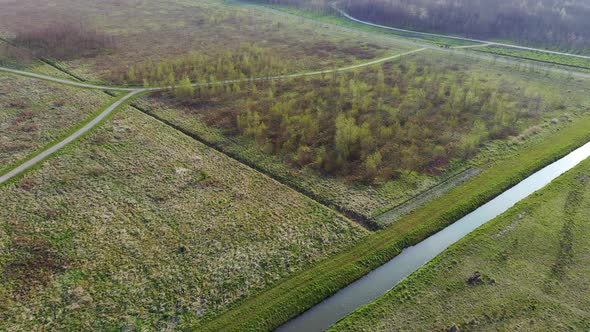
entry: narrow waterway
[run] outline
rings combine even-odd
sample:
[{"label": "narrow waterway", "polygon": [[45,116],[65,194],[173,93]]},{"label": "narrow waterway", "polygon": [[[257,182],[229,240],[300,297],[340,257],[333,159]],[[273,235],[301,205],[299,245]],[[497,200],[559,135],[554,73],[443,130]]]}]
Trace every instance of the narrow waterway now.
[{"label": "narrow waterway", "polygon": [[323,331],[356,309],[374,300],[394,287],[402,280],[466,235],[485,223],[504,212],[521,200],[545,186],[560,175],[569,170],[590,156],[590,142],[557,161],[535,173],[513,187],[449,226],[414,246],[405,249],[402,253],[391,260],[307,311],[301,315],[289,321],[276,331],[301,331],[308,332]]}]

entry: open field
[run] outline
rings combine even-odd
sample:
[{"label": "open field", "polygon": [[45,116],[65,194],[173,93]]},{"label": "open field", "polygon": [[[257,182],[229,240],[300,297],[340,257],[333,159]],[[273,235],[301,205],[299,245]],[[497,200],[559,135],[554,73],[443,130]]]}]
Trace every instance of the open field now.
[{"label": "open field", "polygon": [[[71,144],[18,179],[0,188],[0,329],[17,330],[254,330],[275,328],[421,240],[453,222],[532,173],[590,139],[590,99],[587,82],[568,76],[425,50],[378,66],[314,77],[194,87],[189,83],[288,73],[345,66],[404,52],[416,47],[332,28],[319,28],[302,20],[219,0],[111,0],[103,2],[60,0],[39,4],[34,1],[1,0],[0,34],[32,51],[25,57],[10,47],[0,48],[0,63],[63,78],[69,72],[93,81],[156,86],[182,83],[177,88],[143,97],[115,113],[83,138]],[[110,100],[99,91],[74,90],[57,85],[61,92],[75,94],[68,101]],[[39,81],[30,90],[8,91],[21,100],[33,100]],[[33,60],[35,56],[61,59],[54,66]],[[38,120],[49,131],[57,116]],[[70,47],[82,42],[81,57]],[[11,82],[28,79],[0,75]],[[434,38],[429,43],[447,45],[443,39]],[[72,39],[59,41],[73,29]],[[91,107],[95,113],[106,103]],[[430,188],[426,196],[414,197]],[[72,119],[73,126],[85,119]]]},{"label": "open field", "polygon": [[587,235],[590,231],[590,161],[585,161],[546,187],[466,237],[405,280],[384,296],[353,313],[333,327],[332,331],[355,331],[476,330],[528,330],[532,331],[587,330],[590,326],[590,285],[587,277],[590,272],[590,239]]},{"label": "open field", "polygon": [[108,97],[100,92],[83,90],[12,75],[0,74],[0,172],[12,164],[22,159],[65,134],[87,119],[109,101]]},{"label": "open field", "polygon": [[[350,34],[332,29],[317,29],[301,24],[297,18],[277,18],[273,15],[215,0],[198,1],[137,1],[133,0],[117,1],[82,1],[61,0],[48,4],[40,4],[35,1],[5,1],[0,16],[0,27],[6,38],[18,40],[21,34],[36,36],[40,39],[55,29],[64,27],[53,27],[53,19],[58,16],[65,22],[72,22],[72,29],[84,21],[83,27],[93,36],[99,32],[109,41],[103,49],[93,49],[93,55],[82,58],[66,57],[61,64],[78,75],[93,80],[107,80],[120,82],[127,79],[126,75],[129,67],[140,64],[168,62],[181,58],[198,56],[214,62],[219,56],[228,53],[237,53],[240,47],[249,45],[265,50],[272,50],[273,54],[281,60],[281,66],[290,72],[321,68],[333,67],[410,49],[406,46],[369,38],[350,38]],[[38,43],[28,42],[22,45],[35,47]],[[82,31],[79,38],[84,42]]]},{"label": "open field", "polygon": [[338,251],[366,234],[363,229],[304,197],[132,109],[125,109],[75,145],[70,146],[16,183],[0,188],[0,219],[5,221],[0,229],[0,304],[0,318],[4,329],[107,329],[148,326],[152,328],[180,327],[197,317],[210,315],[327,255]]},{"label": "open field", "polygon": [[[198,93],[192,98],[146,97],[138,104],[150,113],[197,135],[203,140],[319,200],[368,218],[374,217],[467,169],[484,169],[489,162],[526,148],[531,141],[539,141],[544,134],[567,126],[573,118],[587,113],[590,99],[584,91],[585,81],[578,81],[558,75],[546,76],[500,64],[465,59],[427,51],[378,67],[321,78],[281,81],[271,84],[243,85],[237,89]],[[338,141],[338,120],[338,113],[354,120],[351,129],[357,140],[346,142]],[[563,89],[569,97],[562,101]]]},{"label": "open field", "polygon": [[258,294],[216,317],[198,325],[201,330],[210,331],[224,330],[229,331],[239,331],[251,329],[272,329],[300,313],[399,254],[403,249],[417,243],[457,220],[518,182],[530,174],[587,142],[590,138],[587,128],[590,124],[590,117],[586,116],[575,121],[569,126],[554,133],[545,139],[502,160],[490,163],[490,167],[463,184],[452,189],[442,196],[434,199],[388,227],[366,237],[359,243],[328,260],[324,260],[310,268],[289,278]]}]

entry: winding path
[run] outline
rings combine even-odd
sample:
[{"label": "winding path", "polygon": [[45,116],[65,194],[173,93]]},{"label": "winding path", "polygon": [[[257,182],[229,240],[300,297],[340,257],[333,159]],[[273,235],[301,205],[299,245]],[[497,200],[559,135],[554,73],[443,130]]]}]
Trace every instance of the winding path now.
[{"label": "winding path", "polygon": [[[456,54],[466,57],[528,68],[549,72],[568,75],[581,78],[590,79],[590,73],[568,70],[539,64],[534,62],[527,62],[503,58],[496,56],[485,55],[462,51],[461,49],[465,49],[488,46],[493,44],[498,45],[502,45],[497,43],[482,41],[477,45],[467,45],[467,47],[444,48],[432,45],[409,40],[399,37],[388,36],[381,34],[368,32],[331,23],[324,22],[316,19],[307,18],[265,6],[241,1],[239,0],[233,0],[232,2],[242,5],[300,19],[302,21],[314,23],[320,26],[332,28],[344,31],[356,33],[404,44],[437,51]],[[372,23],[359,20],[349,16],[348,18],[362,24],[381,27],[392,30],[402,30],[400,29],[376,25]],[[568,55],[590,59],[590,57],[580,56],[572,54],[556,52],[557,54]],[[551,53],[555,52],[539,49],[538,51]],[[406,32],[419,33],[407,29]],[[435,35],[441,37],[450,37],[445,35]],[[514,45],[505,44],[507,46],[514,47]],[[456,39],[461,37],[452,37]]]},{"label": "winding path", "polygon": [[[94,118],[83,127],[58,143],[48,148],[37,155],[0,176],[0,185],[29,169],[44,160],[48,157],[87,132],[97,125],[113,111],[134,96],[140,93],[160,91],[176,87],[177,86],[140,88],[136,88],[96,85],[48,76],[4,67],[0,67],[0,72],[4,72],[47,81],[88,89],[119,91],[125,91],[129,93],[119,99]],[[389,61],[401,57],[419,52],[425,50],[425,48],[418,49],[367,62],[340,68],[318,71],[265,77],[220,81],[204,83],[196,83],[191,86],[205,86],[231,84],[235,83],[257,81],[261,81],[312,76],[347,71],[369,66]]]},{"label": "winding path", "polygon": [[[204,83],[196,83],[190,84],[194,87],[203,86],[221,85],[257,81],[264,81],[313,76],[352,70],[369,66],[385,62],[404,56],[409,55],[426,50],[426,48],[420,48],[414,50],[354,65],[332,69],[317,71],[292,74],[279,75],[263,77],[228,80],[217,81]],[[19,75],[27,77],[40,79],[53,82],[81,88],[100,90],[119,91],[129,91],[154,92],[179,87],[179,85],[171,86],[165,86],[138,88],[114,86],[98,85],[85,83],[38,74],[30,72],[13,69],[5,67],[0,67],[0,71]]]}]

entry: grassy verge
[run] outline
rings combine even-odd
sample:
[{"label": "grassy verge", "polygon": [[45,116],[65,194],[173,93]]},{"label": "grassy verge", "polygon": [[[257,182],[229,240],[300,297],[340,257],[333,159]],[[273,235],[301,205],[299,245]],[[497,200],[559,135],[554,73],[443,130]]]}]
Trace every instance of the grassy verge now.
[{"label": "grassy verge", "polygon": [[421,42],[439,46],[447,45],[454,46],[460,46],[473,45],[473,42],[465,41],[449,38],[424,35],[417,33],[398,31],[371,26],[352,21],[344,17],[337,16],[328,12],[322,12],[268,4],[257,1],[243,1],[243,3],[247,3],[269,8],[270,9],[297,16],[303,17],[312,20],[319,21],[370,33],[375,33],[408,39],[417,42]]},{"label": "grassy verge", "polygon": [[454,245],[406,279],[391,291],[372,303],[356,311],[333,327],[332,331],[401,330],[423,330],[427,331],[456,330],[526,330],[535,331],[586,330],[590,325],[590,289],[587,281],[590,259],[590,245],[588,216],[590,205],[588,199],[589,187],[590,160],[587,160],[554,181],[546,187],[519,203],[505,213],[486,224]]},{"label": "grassy verge", "polygon": [[[330,13],[299,9],[295,8],[268,4],[257,1],[244,1],[244,3],[250,3],[285,13],[313,20],[371,33],[399,37],[417,42],[425,43],[440,46],[461,46],[476,45],[476,43],[467,41],[463,41],[450,38],[424,35],[416,33],[391,30],[367,25]],[[492,46],[479,49],[474,49],[471,51],[507,56],[523,60],[528,60],[586,70],[590,69],[590,62],[583,59],[540,52],[531,51]],[[510,44],[510,41],[497,41]]]},{"label": "grassy verge", "polygon": [[[91,121],[103,112],[109,107],[123,97],[122,96],[111,101],[99,110],[95,112],[83,122],[70,129],[59,137],[55,139],[33,153],[27,156],[27,157],[9,165],[0,170],[0,175],[3,175],[7,173],[35,157],[52,146],[62,141],[71,135]],[[19,181],[23,175],[39,167],[47,159],[55,155],[56,154],[52,154],[38,163],[38,164],[26,170],[18,175],[3,183],[0,186],[2,186]],[[109,119],[119,109],[128,103],[123,103],[123,104],[112,110],[110,114],[100,121],[96,126],[76,139],[80,140],[95,128],[99,126]],[[129,100],[129,102],[141,95],[140,93]]]},{"label": "grassy verge", "polygon": [[492,54],[510,57],[525,60],[530,60],[543,63],[554,64],[587,71],[590,70],[590,60],[567,56],[546,53],[534,51],[515,49],[497,46],[489,46],[480,48],[472,49],[472,51]]},{"label": "grassy verge", "polygon": [[590,134],[587,129],[590,124],[590,118],[579,118],[579,120],[544,143],[534,146],[518,155],[497,163],[471,180],[451,190],[447,194],[428,203],[386,229],[366,237],[362,242],[348,250],[323,261],[312,268],[296,275],[253,297],[240,303],[231,310],[209,320],[194,322],[202,331],[220,331],[269,330],[277,327],[289,319],[299,314],[397,255],[402,249],[417,243],[453,222],[520,181],[530,174],[571,151],[590,139]]}]

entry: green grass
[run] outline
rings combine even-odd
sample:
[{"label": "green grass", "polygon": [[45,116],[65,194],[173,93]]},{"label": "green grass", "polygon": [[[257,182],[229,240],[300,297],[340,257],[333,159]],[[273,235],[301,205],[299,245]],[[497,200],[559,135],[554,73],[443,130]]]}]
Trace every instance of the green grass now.
[{"label": "green grass", "polygon": [[[333,327],[331,331],[404,330],[448,330],[455,326],[459,330],[528,330],[532,331],[587,330],[590,325],[590,287],[587,276],[590,272],[590,223],[588,217],[590,213],[590,160],[587,160],[454,245],[406,279],[392,290],[374,302],[359,309]],[[478,271],[482,276],[481,283],[470,284],[466,281]]]},{"label": "green grass", "polygon": [[[449,38],[424,35],[417,33],[397,31],[371,26],[356,22],[332,13],[322,12],[277,5],[272,5],[256,1],[245,0],[244,3],[251,3],[289,14],[321,22],[328,23],[352,29],[385,36],[390,36],[399,37],[417,42],[441,46],[461,46],[476,45],[477,43]],[[531,51],[514,49],[496,46],[472,49],[471,51],[508,56],[519,59],[565,66],[577,69],[586,70],[590,69],[590,61],[578,58]],[[495,40],[498,42],[509,44],[514,43],[507,40]]]},{"label": "green grass", "polygon": [[[95,112],[87,119],[71,128],[66,132],[65,132],[59,137],[48,143],[43,147],[26,156],[26,157],[11,164],[0,170],[0,175],[6,174],[13,169],[35,157],[52,146],[60,142],[77,131],[91,121],[106,109],[123,97],[124,96],[119,96],[119,98],[115,98]],[[0,185],[1,186],[7,186],[12,183],[17,183],[28,173],[39,169],[46,160],[59,154],[60,150],[44,158],[35,165],[29,168]],[[126,103],[123,104],[114,109],[91,129],[77,138],[76,140],[69,144],[73,144],[82,139],[91,132],[106,122],[121,108],[126,107]],[[133,100],[142,94],[138,94],[127,100],[127,103]]]},{"label": "green grass", "polygon": [[480,48],[472,49],[472,51],[479,52],[488,53],[516,58],[524,60],[531,60],[546,63],[559,65],[573,68],[573,70],[590,70],[590,60],[568,56],[558,55],[534,51],[515,49],[497,46],[489,46]]},{"label": "green grass", "polygon": [[368,234],[364,229],[324,207],[127,106],[75,144],[65,147],[35,170],[24,175],[21,179],[0,188],[0,259],[0,329],[29,330],[100,330],[181,328],[198,317],[222,310],[242,298],[347,247]]},{"label": "green grass", "polygon": [[0,174],[5,173],[19,162],[45,147],[65,137],[87,122],[97,114],[97,109],[101,109],[107,100],[104,95],[96,91],[82,90],[29,78],[24,78],[10,74],[0,74],[0,92],[3,96],[0,100],[0,147]]},{"label": "green grass", "polygon": [[209,319],[195,322],[195,326],[204,331],[229,331],[268,330],[276,327],[305,310],[394,257],[404,248],[417,243],[453,222],[518,182],[530,174],[586,142],[590,139],[590,133],[587,129],[590,124],[590,117],[579,119],[569,127],[560,131],[543,143],[531,147],[514,156],[492,164],[490,168],[476,176],[471,180],[453,189],[446,194],[428,203],[384,230],[368,236],[357,245],[279,283],[273,287],[241,302],[225,313]]},{"label": "green grass", "polygon": [[389,35],[393,37],[399,37],[418,42],[441,46],[447,45],[452,46],[460,46],[473,45],[473,42],[459,40],[442,36],[430,36],[417,33],[398,31],[377,27],[371,26],[357,22],[352,21],[344,17],[329,13],[277,5],[272,5],[256,1],[251,1],[247,0],[242,3],[251,3],[258,6],[262,6],[289,14],[302,17],[313,20],[336,25],[361,31],[372,33],[377,33],[383,35]]}]

